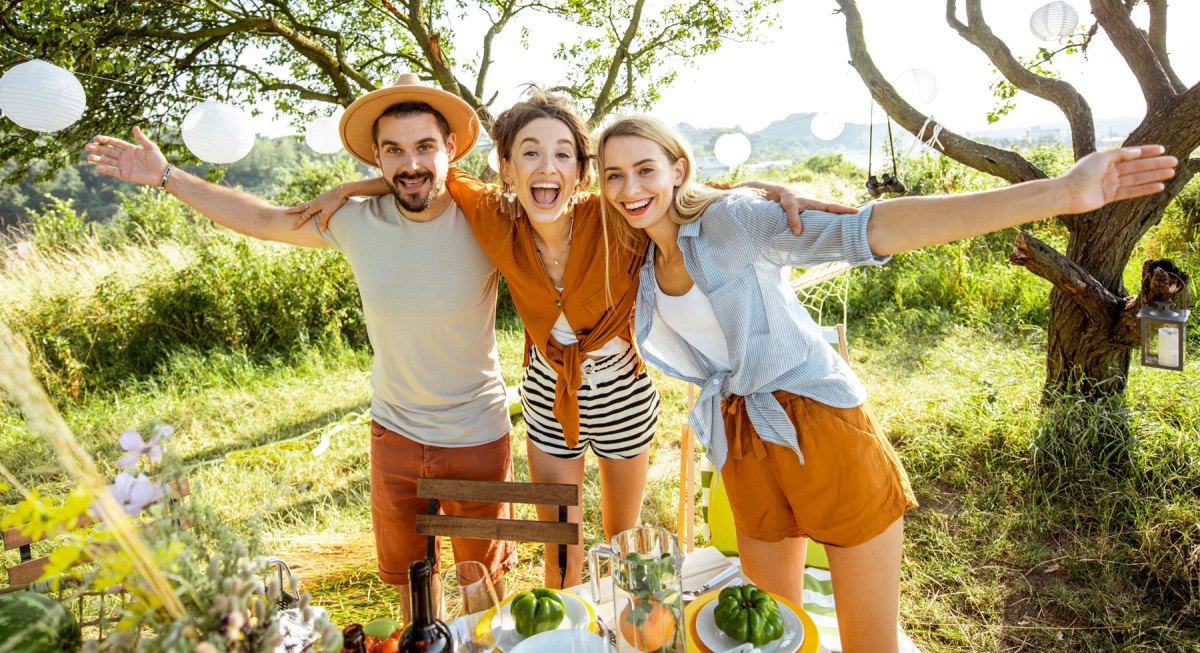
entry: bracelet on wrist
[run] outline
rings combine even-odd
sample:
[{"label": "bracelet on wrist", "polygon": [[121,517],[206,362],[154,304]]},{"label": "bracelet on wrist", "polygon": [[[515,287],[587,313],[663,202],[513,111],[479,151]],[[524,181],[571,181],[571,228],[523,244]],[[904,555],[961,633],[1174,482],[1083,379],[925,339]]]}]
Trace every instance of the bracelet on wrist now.
[{"label": "bracelet on wrist", "polygon": [[160,189],[164,189],[170,175],[174,168],[174,164],[168,164],[162,176],[159,186]]}]

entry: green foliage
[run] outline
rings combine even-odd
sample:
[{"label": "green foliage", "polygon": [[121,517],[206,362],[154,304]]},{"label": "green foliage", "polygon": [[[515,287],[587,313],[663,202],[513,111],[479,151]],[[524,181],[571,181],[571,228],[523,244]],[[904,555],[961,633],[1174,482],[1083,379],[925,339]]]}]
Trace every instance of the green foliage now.
[{"label": "green foliage", "polygon": [[328,190],[340,184],[361,179],[364,174],[349,156],[338,156],[330,163],[305,160],[283,183],[282,188],[274,198],[276,203],[287,206],[313,199]]},{"label": "green foliage", "polygon": [[128,279],[114,275],[101,281],[87,296],[75,296],[71,290],[36,295],[28,305],[7,307],[5,318],[28,339],[39,375],[55,394],[79,397],[84,391],[102,388],[125,377],[149,375],[180,348],[207,351],[234,348],[260,355],[282,355],[306,343],[341,342],[364,347],[366,336],[355,284],[349,266],[337,252],[321,249],[282,248],[215,231],[197,243],[189,261],[178,269],[164,261]]},{"label": "green foliage", "polygon": [[865,179],[865,171],[858,166],[846,160],[841,153],[829,153],[811,156],[803,161],[800,166],[815,173],[829,174],[853,182]]},{"label": "green foliage", "polygon": [[210,223],[173,196],[154,188],[139,186],[127,191],[116,191],[120,202],[116,215],[105,231],[104,241],[108,244],[169,239],[183,242],[203,231],[210,229]]},{"label": "green foliage", "polygon": [[63,200],[48,196],[49,206],[39,215],[35,217],[31,231],[31,239],[36,247],[47,250],[64,249],[81,245],[91,232],[85,224],[85,216],[74,209],[72,199]]}]

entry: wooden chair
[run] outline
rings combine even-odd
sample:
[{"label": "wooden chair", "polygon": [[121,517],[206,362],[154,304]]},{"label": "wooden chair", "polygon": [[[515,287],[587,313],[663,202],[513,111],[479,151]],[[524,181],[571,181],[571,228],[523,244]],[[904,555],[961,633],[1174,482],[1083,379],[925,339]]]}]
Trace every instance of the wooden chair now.
[{"label": "wooden chair", "polygon": [[[35,558],[33,554],[33,546],[40,542],[50,542],[59,537],[62,533],[48,533],[34,539],[24,534],[24,525],[4,530],[1,534],[4,552],[18,550],[19,562],[10,566],[6,565],[7,555],[0,559],[0,568],[7,572],[7,583],[0,588],[0,594],[30,589],[43,592],[50,588],[50,581],[38,582],[49,562],[50,552]],[[104,628],[107,623],[105,616],[106,597],[120,596],[123,600],[124,590],[120,585],[98,592],[85,592],[77,595],[76,616],[82,628],[93,626],[98,627],[99,637],[103,637]],[[174,501],[190,494],[190,482],[185,478],[179,484],[168,482],[167,500]],[[78,531],[94,525],[100,522],[87,513],[79,518],[72,531]],[[96,598],[98,606],[96,617],[84,619],[85,603],[88,598]],[[61,587],[70,587],[72,578],[62,579]],[[81,558],[72,563],[72,567],[87,563],[86,559]],[[58,598],[63,598],[61,588]]]},{"label": "wooden chair", "polygon": [[[431,560],[435,552],[435,536],[444,536],[511,541],[534,542],[557,545],[561,577],[565,579],[566,547],[583,543],[581,524],[568,521],[568,507],[581,505],[581,486],[570,484],[530,483],[420,478],[417,482],[417,497],[429,500],[429,514],[416,516],[416,533],[429,537],[429,555]],[[554,522],[531,520],[463,517],[438,514],[441,501],[475,501],[558,506],[558,520]]]}]

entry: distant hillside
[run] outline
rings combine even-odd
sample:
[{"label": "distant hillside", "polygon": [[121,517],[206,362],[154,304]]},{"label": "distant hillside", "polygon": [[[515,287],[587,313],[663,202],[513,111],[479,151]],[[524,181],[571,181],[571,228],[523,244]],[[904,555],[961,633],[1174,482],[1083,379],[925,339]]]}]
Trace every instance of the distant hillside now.
[{"label": "distant hillside", "polygon": [[[758,131],[745,133],[753,147],[748,163],[785,159],[799,161],[816,154],[833,152],[845,154],[846,158],[864,165],[870,141],[869,125],[858,123],[846,123],[842,133],[831,141],[819,140],[812,135],[811,128],[814,112],[793,113]],[[1012,128],[967,132],[967,137],[1002,146],[1033,142],[1050,142],[1069,143],[1070,134],[1067,122],[1021,128]],[[676,126],[692,145],[697,156],[702,158],[711,157],[713,144],[720,135],[740,131],[736,128],[700,128],[685,122]],[[1136,118],[1122,118],[1096,120],[1096,135],[1100,146],[1119,143],[1140,121]],[[900,155],[906,152],[914,139],[904,130],[893,125],[893,133]],[[887,141],[887,124],[881,121],[875,125],[874,138],[875,152],[882,153]]]}]

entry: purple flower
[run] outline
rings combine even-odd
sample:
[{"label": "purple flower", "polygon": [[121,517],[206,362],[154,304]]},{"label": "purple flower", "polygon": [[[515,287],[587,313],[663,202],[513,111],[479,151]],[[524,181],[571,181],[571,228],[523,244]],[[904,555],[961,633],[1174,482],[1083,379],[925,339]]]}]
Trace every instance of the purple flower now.
[{"label": "purple flower", "polygon": [[160,485],[151,481],[142,472],[135,478],[127,472],[121,472],[116,476],[114,484],[108,487],[115,500],[122,505],[123,510],[131,517],[140,514],[146,506],[162,499],[164,494]]},{"label": "purple flower", "polygon": [[154,428],[154,434],[149,442],[144,441],[140,433],[134,430],[128,430],[121,433],[119,437],[119,443],[122,449],[127,452],[116,462],[117,466],[126,469],[136,467],[141,456],[145,455],[152,462],[158,462],[162,456],[162,448],[159,442],[162,438],[171,436],[174,432],[174,428],[169,425],[159,425]]}]

